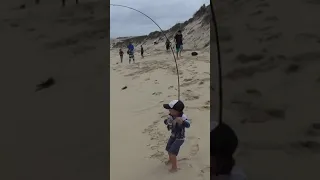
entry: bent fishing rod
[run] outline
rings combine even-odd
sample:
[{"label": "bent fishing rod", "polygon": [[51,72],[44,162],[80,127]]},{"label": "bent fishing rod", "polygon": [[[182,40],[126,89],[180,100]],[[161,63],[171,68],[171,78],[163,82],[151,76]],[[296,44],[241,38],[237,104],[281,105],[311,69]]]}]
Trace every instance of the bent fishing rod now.
[{"label": "bent fishing rod", "polygon": [[[158,24],[150,17],[144,13],[138,10],[128,6],[117,4],[110,4],[110,6],[122,7],[125,8],[133,10],[137,12],[138,12],[143,15],[149,19],[158,27],[165,38],[165,39],[171,43],[171,42],[166,35],[166,34]],[[178,66],[174,51],[172,47],[170,47],[171,49],[175,64],[176,68],[177,77],[178,91],[178,100],[180,100],[180,79]]]},{"label": "bent fishing rod", "polygon": [[[210,2],[210,6],[213,24],[214,25],[216,42],[217,49],[217,53],[218,73],[218,82],[219,88],[218,86],[219,95],[219,99],[218,106],[219,104],[218,110],[219,120],[219,124],[222,123],[223,119],[223,107],[222,109],[223,103],[223,96],[222,77],[221,57],[220,48],[220,46],[218,30],[218,25],[216,19],[216,17],[212,0]],[[110,4],[110,6],[114,6],[121,7],[133,10],[140,13],[151,20],[160,30],[164,37],[171,43],[171,42],[166,35],[160,26],[150,17],[144,13],[138,10],[128,6],[117,4]],[[177,61],[174,54],[173,48],[171,46],[171,49],[175,63],[176,66],[178,86],[178,99],[180,99],[180,82],[179,71]]]}]

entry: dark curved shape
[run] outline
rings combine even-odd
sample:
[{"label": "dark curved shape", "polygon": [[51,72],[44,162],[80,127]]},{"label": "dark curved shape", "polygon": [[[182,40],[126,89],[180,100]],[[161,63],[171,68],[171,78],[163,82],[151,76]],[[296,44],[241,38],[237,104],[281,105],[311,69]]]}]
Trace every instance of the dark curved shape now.
[{"label": "dark curved shape", "polygon": [[218,26],[216,18],[213,4],[212,0],[210,2],[211,11],[212,15],[212,20],[214,25],[216,41],[217,51],[218,70],[218,80],[219,88],[218,86],[219,94],[219,112],[218,110],[219,118],[219,124],[222,123],[223,119],[223,93],[222,76],[222,71],[220,47],[219,37],[218,30]]},{"label": "dark curved shape", "polygon": [[[140,13],[148,18],[159,28],[163,35],[166,39],[167,40],[171,43],[171,42],[166,35],[160,26],[150,17],[144,13],[138,10],[128,6],[117,4],[110,4],[110,6],[124,7],[125,8],[133,10]],[[177,76],[178,90],[178,100],[180,100],[180,82],[179,71],[177,61],[175,57],[174,51],[172,47],[172,45],[170,48],[172,52],[174,59],[176,67]]]}]

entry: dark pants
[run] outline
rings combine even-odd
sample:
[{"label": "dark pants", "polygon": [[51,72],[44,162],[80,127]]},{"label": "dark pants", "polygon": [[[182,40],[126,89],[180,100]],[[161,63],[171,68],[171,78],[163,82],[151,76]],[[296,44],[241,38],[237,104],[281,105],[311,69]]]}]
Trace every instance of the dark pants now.
[{"label": "dark pants", "polygon": [[176,44],[176,51],[177,53],[181,51],[182,49],[182,44]]},{"label": "dark pants", "polygon": [[179,152],[181,146],[184,142],[184,140],[180,139],[175,139],[177,138],[170,137],[167,144],[166,149],[168,152],[177,156]]},{"label": "dark pants", "polygon": [[133,52],[129,52],[129,63],[131,63],[131,58],[133,61],[134,62],[135,61],[134,54]]}]

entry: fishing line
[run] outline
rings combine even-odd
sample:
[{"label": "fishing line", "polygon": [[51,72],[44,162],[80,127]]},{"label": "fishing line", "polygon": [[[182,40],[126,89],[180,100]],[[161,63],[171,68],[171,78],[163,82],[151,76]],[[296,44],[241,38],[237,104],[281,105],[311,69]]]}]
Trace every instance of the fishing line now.
[{"label": "fishing line", "polygon": [[219,88],[218,86],[219,96],[219,109],[218,113],[219,117],[219,124],[222,123],[223,119],[223,95],[222,78],[222,72],[221,59],[220,48],[219,37],[218,30],[218,26],[216,18],[213,4],[211,0],[210,3],[212,18],[212,19],[214,26],[216,42],[217,50],[217,55],[218,73],[218,80]]},{"label": "fishing line", "polygon": [[[171,43],[171,42],[168,38],[165,33],[159,25],[150,17],[144,13],[138,10],[128,6],[117,4],[110,4],[110,6],[114,6],[121,7],[133,10],[140,13],[151,20],[155,25],[159,28],[163,35],[166,39],[168,41]],[[171,49],[173,56],[176,67],[177,78],[178,88],[178,100],[180,100],[180,79],[178,66],[174,51],[171,45]]]}]

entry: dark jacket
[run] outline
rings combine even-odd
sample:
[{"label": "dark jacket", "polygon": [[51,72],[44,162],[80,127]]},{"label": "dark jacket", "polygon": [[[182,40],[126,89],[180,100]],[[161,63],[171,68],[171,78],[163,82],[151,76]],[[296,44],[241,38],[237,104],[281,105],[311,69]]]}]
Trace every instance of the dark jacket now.
[{"label": "dark jacket", "polygon": [[190,126],[190,122],[188,120],[186,115],[184,114],[183,114],[179,117],[182,117],[183,121],[181,125],[177,123],[174,124],[172,123],[175,118],[173,116],[169,115],[169,116],[165,121],[164,119],[164,124],[167,125],[168,130],[171,130],[171,137],[173,137],[177,139],[184,139],[185,137],[185,128],[189,128]]}]

